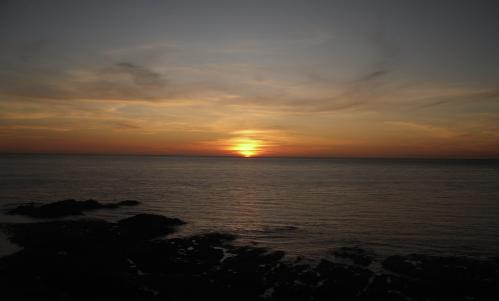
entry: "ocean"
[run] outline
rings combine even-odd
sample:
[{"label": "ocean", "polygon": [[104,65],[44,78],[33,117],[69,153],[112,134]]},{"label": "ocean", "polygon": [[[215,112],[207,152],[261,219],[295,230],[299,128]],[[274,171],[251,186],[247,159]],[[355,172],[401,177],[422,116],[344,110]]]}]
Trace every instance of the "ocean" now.
[{"label": "ocean", "polygon": [[[372,250],[380,256],[416,253],[443,255],[499,256],[499,161],[489,160],[359,159],[263,158],[142,156],[40,155],[0,155],[0,222],[27,221],[31,219],[5,215],[4,210],[21,203],[34,201],[47,202],[66,199],[109,201],[134,199],[142,202],[140,206],[90,212],[86,216],[115,220],[138,213],[152,213],[181,218],[187,222],[176,235],[185,235],[204,232],[224,232],[239,235],[238,243],[257,245],[285,251],[290,255],[315,259],[328,257],[336,247],[353,246]],[[4,239],[0,239],[0,253],[10,248]]]}]

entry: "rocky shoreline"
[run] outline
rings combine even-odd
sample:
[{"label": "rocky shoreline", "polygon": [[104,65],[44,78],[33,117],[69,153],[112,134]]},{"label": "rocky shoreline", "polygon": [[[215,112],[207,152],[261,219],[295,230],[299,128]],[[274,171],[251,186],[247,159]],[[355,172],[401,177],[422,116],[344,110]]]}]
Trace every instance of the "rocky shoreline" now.
[{"label": "rocky shoreline", "polygon": [[20,205],[14,208],[6,210],[6,213],[10,215],[22,215],[34,218],[57,218],[78,215],[83,215],[85,212],[100,209],[113,209],[125,206],[136,206],[140,204],[140,202],[133,200],[128,200],[110,203],[102,203],[91,199],[83,201],[79,201],[72,199],[68,199],[46,204],[42,204],[33,202]]},{"label": "rocky shoreline", "polygon": [[[284,252],[253,246],[237,246],[232,243],[236,237],[221,233],[209,233],[185,237],[169,237],[184,221],[159,215],[140,214],[114,222],[88,218],[56,220],[27,223],[5,223],[0,226],[10,239],[24,249],[0,259],[0,300],[254,300],[499,300],[499,258],[480,259],[464,257],[443,257],[420,254],[388,257],[381,262],[384,271],[374,272],[368,268],[374,259],[372,252],[356,248],[341,248],[334,251],[335,257],[347,259],[350,264],[326,260],[313,264],[286,257]],[[48,204],[10,209],[9,214],[22,214],[39,218],[82,214],[85,210],[117,208],[122,205],[138,205],[138,202],[104,204],[94,201],[64,201]]]}]

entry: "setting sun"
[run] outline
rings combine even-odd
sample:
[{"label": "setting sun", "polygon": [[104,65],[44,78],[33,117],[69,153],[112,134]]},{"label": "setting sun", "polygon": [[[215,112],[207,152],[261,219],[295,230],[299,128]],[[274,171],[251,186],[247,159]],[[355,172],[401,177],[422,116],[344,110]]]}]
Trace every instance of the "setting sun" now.
[{"label": "setting sun", "polygon": [[261,149],[261,145],[259,141],[257,140],[249,139],[239,140],[238,143],[231,149],[236,152],[240,155],[244,157],[252,157],[258,155]]}]

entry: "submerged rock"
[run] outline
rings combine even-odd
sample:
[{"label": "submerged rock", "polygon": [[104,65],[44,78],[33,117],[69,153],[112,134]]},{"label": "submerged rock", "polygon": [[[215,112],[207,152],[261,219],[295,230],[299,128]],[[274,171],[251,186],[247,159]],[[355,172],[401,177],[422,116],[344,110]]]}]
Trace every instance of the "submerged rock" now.
[{"label": "submerged rock", "polygon": [[20,205],[13,209],[7,210],[7,214],[14,215],[23,215],[36,218],[56,218],[74,215],[80,215],[87,211],[99,209],[110,209],[117,208],[121,206],[135,206],[140,204],[138,201],[130,200],[112,203],[101,203],[95,200],[78,201],[73,199],[68,199],[66,200],[58,201],[51,203],[45,204],[31,203]]}]

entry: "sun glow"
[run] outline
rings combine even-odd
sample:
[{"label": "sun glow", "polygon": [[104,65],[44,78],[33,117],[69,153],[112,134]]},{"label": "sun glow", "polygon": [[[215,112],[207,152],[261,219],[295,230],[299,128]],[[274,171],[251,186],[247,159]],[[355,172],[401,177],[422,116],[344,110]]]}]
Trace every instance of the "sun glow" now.
[{"label": "sun glow", "polygon": [[257,156],[261,151],[261,145],[260,141],[251,139],[244,139],[236,142],[236,143],[232,148],[232,150],[236,152],[240,155],[247,158]]}]

